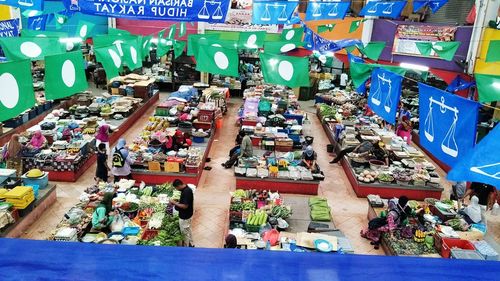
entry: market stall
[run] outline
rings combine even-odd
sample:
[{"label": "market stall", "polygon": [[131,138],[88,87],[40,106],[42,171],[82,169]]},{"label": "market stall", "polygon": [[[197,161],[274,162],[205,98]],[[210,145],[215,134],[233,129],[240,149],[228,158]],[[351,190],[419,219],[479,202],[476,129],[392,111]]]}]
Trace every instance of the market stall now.
[{"label": "market stall", "polygon": [[237,238],[236,247],[244,249],[256,249],[279,250],[299,252],[310,251],[352,253],[353,249],[348,240],[340,230],[336,229],[332,221],[330,208],[327,203],[326,199],[319,197],[309,197],[297,195],[285,195],[268,191],[248,190],[238,189],[232,193],[229,217],[229,228],[226,234],[232,234]]},{"label": "market stall", "polygon": [[312,143],[313,138],[304,135],[304,130],[306,115],[299,107],[296,97],[291,90],[282,87],[268,86],[261,86],[245,90],[245,102],[240,112],[241,129],[250,135],[254,147],[252,157],[240,157],[235,170],[237,188],[266,190],[270,189],[284,193],[307,194],[317,194],[320,180],[325,179],[315,159],[311,160],[311,167],[304,166],[303,153],[303,148]]},{"label": "market stall", "polygon": [[132,178],[151,184],[158,184],[171,181],[178,178],[187,183],[198,184],[215,135],[216,124],[222,125],[222,113],[225,108],[225,89],[212,88],[206,89],[200,97],[197,90],[193,87],[182,85],[179,91],[173,93],[156,107],[155,116],[150,117],[140,136],[136,137],[130,147],[131,156],[134,160],[132,167]]},{"label": "market stall", "polygon": [[43,172],[39,170],[30,171],[21,177],[15,176],[16,170],[0,169],[0,237],[17,238],[24,234],[33,223],[37,221],[48,208],[57,201],[56,190],[56,185],[52,184],[48,182],[48,172]]},{"label": "market stall", "polygon": [[[435,171],[436,167],[420,149],[413,145],[409,145],[400,137],[383,126],[380,118],[373,116],[366,116],[367,112],[362,98],[353,94],[335,90],[332,106],[324,104],[319,105],[317,113],[332,144],[332,152],[334,151],[341,157],[336,160],[340,162],[354,190],[358,197],[365,197],[370,194],[377,194],[385,198],[397,197],[403,195],[416,200],[422,200],[426,198],[434,198],[439,199],[443,190],[440,177]],[[358,150],[361,143],[371,148],[360,154]],[[351,149],[341,154],[341,151],[347,148]],[[382,148],[377,149],[380,143],[384,144]]]},{"label": "market stall", "polygon": [[[24,171],[36,168],[46,171],[50,171],[49,179],[53,181],[61,181],[74,182],[95,162],[96,158],[94,153],[95,143],[95,135],[99,127],[105,124],[113,131],[109,138],[109,144],[113,143],[144,114],[147,109],[158,100],[160,93],[156,92],[151,98],[143,99],[117,95],[107,95],[95,96],[87,93],[78,95],[75,104],[67,108],[54,111],[36,125],[29,128],[22,134],[21,142],[26,144],[25,148],[22,153]],[[32,146],[33,138],[39,131],[42,135],[40,145]]]},{"label": "market stall", "polygon": [[[383,235],[381,240],[384,251],[387,255],[402,256],[414,256],[489,260],[497,260],[498,256],[497,249],[484,240],[487,234],[486,223],[484,216],[478,224],[470,224],[466,222],[458,212],[459,206],[456,201],[448,200],[439,200],[428,198],[424,202],[409,201],[408,205],[414,210],[424,207],[424,214],[410,217],[405,225],[396,229],[392,234],[387,233]],[[370,196],[368,208],[368,220],[378,217],[387,210],[387,201],[383,200],[376,196]]]},{"label": "market stall", "polygon": [[[115,184],[102,183],[97,186],[92,186],[86,189],[80,197],[80,202],[70,209],[48,238],[48,240],[63,241],[77,241],[87,243],[141,245],[168,246],[176,246],[181,245],[183,238],[179,228],[178,218],[168,200],[177,198],[181,195],[170,183],[154,186],[136,185],[134,180],[122,180]],[[106,211],[101,214],[100,209],[105,208]]]}]

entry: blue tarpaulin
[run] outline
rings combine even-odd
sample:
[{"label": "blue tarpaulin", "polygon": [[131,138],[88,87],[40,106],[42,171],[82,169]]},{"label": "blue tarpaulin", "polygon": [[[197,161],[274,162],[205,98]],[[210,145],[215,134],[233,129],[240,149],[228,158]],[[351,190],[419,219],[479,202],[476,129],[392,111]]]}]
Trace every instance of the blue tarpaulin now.
[{"label": "blue tarpaulin", "polygon": [[300,253],[246,250],[186,248],[89,244],[81,243],[40,241],[11,239],[0,239],[0,280],[118,280],[236,280],[241,281],[262,279],[269,280],[347,280],[351,281],[362,280],[408,281],[413,280],[498,280],[500,269],[498,262],[486,261],[439,259],[431,258],[396,257],[327,254],[319,253]]}]

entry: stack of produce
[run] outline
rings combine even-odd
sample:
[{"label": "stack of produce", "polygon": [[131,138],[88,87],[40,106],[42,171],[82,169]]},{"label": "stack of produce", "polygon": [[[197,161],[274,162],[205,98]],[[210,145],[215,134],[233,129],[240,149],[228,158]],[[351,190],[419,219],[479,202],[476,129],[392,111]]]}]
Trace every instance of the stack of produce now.
[{"label": "stack of produce", "polygon": [[309,200],[309,204],[311,211],[311,219],[314,221],[327,221],[327,222],[331,221],[331,215],[330,211],[331,211],[330,207],[328,205],[327,200],[326,198],[316,197],[311,197]]}]

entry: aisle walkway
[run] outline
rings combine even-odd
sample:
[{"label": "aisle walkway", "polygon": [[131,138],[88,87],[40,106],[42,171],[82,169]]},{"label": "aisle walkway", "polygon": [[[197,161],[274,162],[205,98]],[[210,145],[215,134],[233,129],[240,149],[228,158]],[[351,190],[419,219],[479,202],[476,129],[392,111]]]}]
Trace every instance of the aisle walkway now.
[{"label": "aisle walkway", "polygon": [[[228,213],[230,197],[229,192],[235,190],[235,178],[232,170],[222,168],[220,164],[226,161],[228,152],[234,145],[234,139],[238,130],[236,123],[237,111],[243,100],[235,98],[230,101],[222,129],[218,130],[209,156],[212,160],[205,165],[212,167],[211,171],[204,171],[195,195],[195,212],[193,224],[194,241],[197,247],[222,247],[225,233],[228,225]],[[340,166],[328,164],[332,157],[326,152],[326,146],[329,141],[318,119],[315,115],[315,109],[312,102],[302,102],[302,108],[308,112],[311,122],[311,131],[314,138],[313,146],[318,155],[318,163],[325,173],[326,179],[320,186],[320,196],[326,196],[332,209],[334,222],[337,228],[344,232],[352,244],[357,254],[383,254],[383,250],[374,250],[367,240],[363,239],[359,236],[360,229],[367,225],[367,201],[363,198],[357,198],[350,185],[345,174]],[[78,202],[78,198],[83,191],[93,183],[95,164],[83,175],[77,183],[58,183],[58,200],[43,216],[23,237],[31,239],[45,239],[60,221],[66,211]],[[124,135],[128,142],[132,141],[140,132],[154,111],[154,105]],[[499,233],[498,228],[500,224],[496,223],[490,226],[494,233]],[[166,95],[162,93],[160,100],[164,99]]]}]

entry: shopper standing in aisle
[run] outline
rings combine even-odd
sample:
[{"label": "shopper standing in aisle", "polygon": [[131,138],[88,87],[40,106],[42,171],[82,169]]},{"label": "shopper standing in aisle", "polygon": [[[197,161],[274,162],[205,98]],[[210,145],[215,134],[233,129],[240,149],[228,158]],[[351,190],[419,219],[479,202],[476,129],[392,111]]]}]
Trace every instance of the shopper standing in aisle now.
[{"label": "shopper standing in aisle", "polygon": [[96,147],[98,148],[101,143],[104,143],[106,151],[106,152],[109,156],[110,151],[109,140],[109,136],[111,132],[110,126],[106,124],[102,124],[98,129],[98,131],[95,137],[96,141]]},{"label": "shopper standing in aisle", "polygon": [[108,174],[109,170],[110,170],[107,162],[108,156],[107,149],[106,151],[106,146],[103,142],[98,145],[97,158],[97,165],[95,179],[98,184],[100,182],[98,181],[108,182]]},{"label": "shopper standing in aisle", "polygon": [[14,134],[9,142],[4,146],[2,158],[6,161],[6,169],[12,169],[16,170],[17,177],[22,175],[22,165],[21,152],[23,145],[19,141],[19,134]]},{"label": "shopper standing in aisle", "polygon": [[170,199],[170,203],[174,205],[176,209],[179,213],[179,225],[181,232],[184,236],[184,246],[194,247],[192,235],[192,231],[191,227],[193,212],[194,209],[193,204],[194,198],[192,189],[185,184],[181,180],[175,179],[173,183],[174,188],[182,193],[181,194],[179,201],[174,200]]},{"label": "shopper standing in aisle", "polygon": [[123,138],[118,141],[116,146],[113,151],[112,166],[111,170],[114,177],[114,182],[118,182],[120,178],[132,179],[131,168],[130,164],[134,163],[130,157],[128,149],[126,146],[126,142]]},{"label": "shopper standing in aisle", "polygon": [[348,80],[348,75],[346,73],[342,73],[340,76],[340,88],[342,89],[346,89],[347,84]]}]

